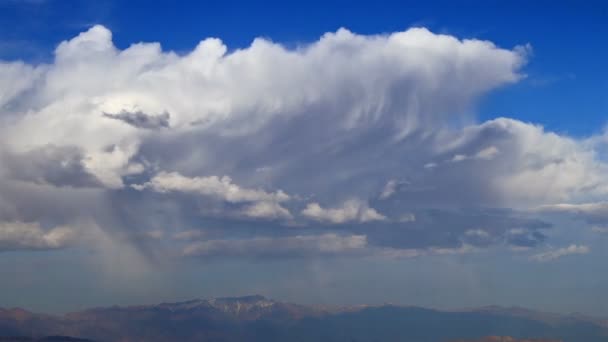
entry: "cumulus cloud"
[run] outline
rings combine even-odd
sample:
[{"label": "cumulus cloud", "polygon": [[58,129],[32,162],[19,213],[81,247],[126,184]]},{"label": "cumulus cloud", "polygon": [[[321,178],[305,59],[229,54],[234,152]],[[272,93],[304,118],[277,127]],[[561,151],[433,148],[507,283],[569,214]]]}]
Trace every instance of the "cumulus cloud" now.
[{"label": "cumulus cloud", "polygon": [[18,104],[18,97],[25,91],[31,88],[43,73],[45,68],[28,65],[22,62],[6,62],[0,61],[0,108],[10,108]]},{"label": "cumulus cloud", "polygon": [[4,251],[25,250],[37,250],[58,249],[66,247],[73,243],[76,238],[76,233],[71,227],[56,227],[46,231],[42,229],[38,223],[12,222],[0,222],[0,252]]},{"label": "cumulus cloud", "polygon": [[160,193],[175,192],[191,193],[212,198],[231,203],[252,203],[241,209],[241,214],[253,218],[291,218],[290,212],[279,204],[283,202],[290,200],[290,196],[281,190],[272,193],[257,189],[251,189],[240,187],[232,182],[231,178],[227,176],[219,177],[215,176],[203,177],[186,177],[176,172],[161,172],[142,185],[132,185],[137,190],[151,189]]},{"label": "cumulus cloud", "polygon": [[[249,236],[275,248],[270,240],[319,246],[320,242],[292,228],[303,226],[330,241],[343,241],[347,226],[371,248],[460,250],[464,246],[485,247],[498,243],[534,247],[545,241],[547,225],[533,217],[530,208],[561,203],[581,203],[608,195],[607,167],[596,151],[600,138],[577,139],[546,131],[540,126],[507,118],[478,123],[471,114],[478,99],[494,89],[517,82],[525,76],[522,69],[528,58],[525,47],[501,48],[491,42],[436,34],[420,27],[384,35],[359,35],[344,29],[325,34],[316,41],[291,49],[261,37],[242,49],[230,49],[218,38],[203,39],[193,50],[180,54],[162,49],[159,43],[138,43],[121,50],[112,43],[112,33],[101,25],[57,45],[53,62],[37,66],[22,62],[0,62],[0,220],[47,222],[51,226],[87,219],[111,235],[144,236],[138,232],[165,232],[173,243],[183,243],[196,235],[172,235],[186,228],[210,224],[219,238],[208,240],[201,253],[217,254],[210,243],[239,244],[231,235]],[[156,246],[147,247],[148,240],[130,242],[150,255]],[[497,213],[482,212],[482,208],[514,208]],[[323,253],[321,248],[310,247],[307,251]],[[483,229],[488,235],[471,233]]]},{"label": "cumulus cloud", "polygon": [[531,259],[541,262],[546,262],[555,260],[565,256],[574,255],[587,254],[590,252],[590,248],[586,246],[582,245],[577,245],[573,244],[565,248],[554,249],[549,251],[536,254],[531,257]]},{"label": "cumulus cloud", "polygon": [[[208,134],[214,133],[227,137],[252,136],[276,119],[288,120],[308,116],[313,120],[332,122],[322,136],[369,127],[394,127],[390,135],[395,138],[402,138],[418,130],[434,125],[449,112],[467,107],[474,98],[494,87],[517,81],[521,77],[516,70],[526,61],[519,49],[511,51],[498,48],[489,42],[474,40],[461,41],[451,36],[433,34],[425,29],[418,28],[383,36],[361,36],[344,29],[325,35],[318,41],[295,51],[263,39],[256,39],[250,47],[229,53],[227,47],[217,38],[204,39],[190,54],[179,56],[172,52],[163,52],[157,43],[139,43],[121,51],[114,46],[111,32],[103,26],[95,26],[70,40],[62,42],[56,49],[54,63],[34,72],[32,67],[20,64],[3,65],[6,82],[27,75],[20,91],[8,92],[4,101],[21,103],[12,109],[16,115],[26,112],[30,114],[4,127],[5,142],[16,150],[50,144],[83,146],[88,163],[87,168],[108,186],[119,187],[129,160],[135,156],[146,132],[137,132],[120,121],[132,124],[151,121],[140,114],[171,112],[172,125],[178,130],[186,130],[194,126]],[[120,153],[109,153],[105,148],[113,143],[120,147]],[[119,113],[109,115],[122,120],[110,120],[98,113]],[[442,93],[443,102],[433,101],[435,93]],[[311,109],[323,113],[325,117],[310,114]],[[136,107],[140,115],[130,113]]]},{"label": "cumulus cloud", "polygon": [[302,215],[310,219],[335,224],[341,224],[351,222],[358,222],[362,223],[374,221],[382,221],[387,219],[385,216],[379,213],[374,209],[367,206],[366,204],[359,200],[352,199],[343,203],[342,207],[336,208],[323,209],[317,202],[309,203],[302,212]]},{"label": "cumulus cloud", "polygon": [[280,202],[289,200],[289,196],[281,190],[274,193],[270,193],[257,189],[249,189],[240,187],[232,182],[231,178],[227,176],[219,177],[215,176],[203,177],[186,177],[176,172],[161,172],[153,177],[150,181],[142,185],[134,185],[133,187],[139,190],[147,188],[160,192],[181,192],[194,193],[217,198],[221,200],[233,203],[264,201],[271,201]]},{"label": "cumulus cloud", "polygon": [[243,211],[243,215],[254,218],[292,218],[292,216],[288,210],[284,208],[276,202],[263,201],[247,206]]}]

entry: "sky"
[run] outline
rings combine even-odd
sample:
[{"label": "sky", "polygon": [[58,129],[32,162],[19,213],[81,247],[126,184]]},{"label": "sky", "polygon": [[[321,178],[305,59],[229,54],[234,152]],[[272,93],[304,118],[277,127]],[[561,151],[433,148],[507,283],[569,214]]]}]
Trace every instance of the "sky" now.
[{"label": "sky", "polygon": [[607,291],[608,195],[608,99],[608,49],[602,37],[608,35],[608,6],[602,1],[523,2],[315,2],[199,2],[0,0],[0,295],[0,306],[17,306],[43,312],[66,312],[92,306],[139,304],[257,293],[280,300],[320,304],[379,304],[387,302],[441,308],[458,308],[496,304],[559,312],[581,312],[608,318],[608,303],[599,300]]}]

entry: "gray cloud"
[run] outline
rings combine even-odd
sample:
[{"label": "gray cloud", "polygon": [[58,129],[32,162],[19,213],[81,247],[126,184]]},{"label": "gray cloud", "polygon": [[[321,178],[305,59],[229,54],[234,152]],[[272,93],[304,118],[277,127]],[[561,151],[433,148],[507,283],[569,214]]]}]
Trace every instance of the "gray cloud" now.
[{"label": "gray cloud", "polygon": [[588,203],[562,203],[540,206],[534,210],[538,212],[570,216],[587,222],[591,224],[608,224],[608,202],[592,202]]},{"label": "gray cloud", "polygon": [[76,240],[76,233],[72,228],[66,227],[56,227],[44,232],[38,223],[8,222],[0,222],[0,252],[6,251],[25,250],[35,250],[58,249],[67,247]]},{"label": "gray cloud", "polygon": [[183,252],[185,256],[214,257],[279,257],[326,256],[350,254],[360,254],[365,252],[366,243],[366,239],[364,235],[341,236],[334,234],[326,234],[322,235],[300,235],[281,238],[274,238],[262,237],[245,240],[211,240],[194,243],[185,247]]},{"label": "gray cloud", "polygon": [[103,116],[108,118],[122,121],[128,124],[137,128],[149,129],[153,129],[168,128],[169,126],[170,115],[168,112],[164,112],[158,115],[153,115],[147,114],[141,111],[128,111],[124,110],[116,114],[110,113],[103,113]]},{"label": "gray cloud", "polygon": [[2,156],[3,165],[0,167],[5,169],[6,177],[18,180],[57,186],[84,187],[97,187],[101,186],[101,182],[92,174],[88,172],[83,162],[84,156],[80,148],[73,146],[61,146],[47,145],[18,154],[6,152]]}]

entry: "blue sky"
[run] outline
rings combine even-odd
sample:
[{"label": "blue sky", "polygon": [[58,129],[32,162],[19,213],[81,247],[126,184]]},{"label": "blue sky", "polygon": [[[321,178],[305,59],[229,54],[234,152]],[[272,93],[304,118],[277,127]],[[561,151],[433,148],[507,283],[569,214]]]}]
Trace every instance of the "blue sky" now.
[{"label": "blue sky", "polygon": [[608,111],[608,49],[602,38],[608,34],[608,5],[603,1],[575,2],[524,1],[402,2],[202,2],[24,1],[0,0],[0,274],[11,274],[0,285],[0,306],[21,306],[42,311],[63,312],[89,306],[144,303],[257,293],[280,299],[309,303],[350,304],[391,302],[445,308],[500,304],[563,312],[579,311],[608,317],[608,305],[598,300],[608,287],[605,259],[608,240],[608,133],[605,128]]}]

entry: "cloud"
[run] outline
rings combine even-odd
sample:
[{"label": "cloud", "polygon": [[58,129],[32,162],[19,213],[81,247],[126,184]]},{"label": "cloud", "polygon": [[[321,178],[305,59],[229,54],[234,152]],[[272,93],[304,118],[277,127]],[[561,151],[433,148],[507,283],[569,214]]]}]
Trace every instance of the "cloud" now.
[{"label": "cloud", "polygon": [[72,228],[66,227],[56,227],[47,231],[43,230],[38,223],[10,222],[0,222],[0,252],[4,251],[27,250],[44,250],[65,248],[71,244],[76,240],[76,233]]},{"label": "cloud", "polygon": [[134,185],[134,188],[140,190],[148,188],[160,192],[178,192],[195,193],[204,196],[208,196],[232,203],[264,201],[270,201],[281,202],[289,200],[289,196],[281,190],[274,193],[269,193],[262,190],[242,188],[232,182],[231,178],[227,176],[219,177],[215,176],[203,177],[186,177],[176,172],[161,172],[153,177],[150,181],[142,185]]},{"label": "cloud", "polygon": [[494,158],[500,151],[494,146],[490,146],[479,151],[473,155],[469,155],[459,154],[455,155],[451,160],[453,162],[458,162],[468,160],[490,160]]},{"label": "cloud", "polygon": [[506,233],[506,239],[508,244],[516,248],[528,248],[535,247],[541,244],[546,240],[546,236],[542,232],[538,230],[533,230],[525,228],[515,228],[509,229]]},{"label": "cloud", "polygon": [[530,259],[541,262],[546,262],[555,260],[565,256],[574,255],[588,254],[590,251],[589,247],[581,245],[573,244],[567,247],[556,249],[541,253],[533,255]]},{"label": "cloud", "polygon": [[47,145],[19,154],[3,153],[2,158],[5,163],[5,167],[6,177],[18,180],[42,184],[48,184],[60,187],[64,186],[77,187],[98,187],[102,185],[100,181],[93,175],[87,171],[82,151],[77,146],[61,146]]},{"label": "cloud", "polygon": [[262,201],[246,207],[243,211],[243,215],[254,218],[292,218],[292,216],[288,210],[284,208],[276,202]]},{"label": "cloud", "polygon": [[608,224],[608,202],[601,202],[575,203],[560,203],[540,206],[534,209],[535,211],[543,213],[557,214],[570,216],[587,222],[593,224]]},{"label": "cloud", "polygon": [[184,230],[186,231],[181,231],[173,234],[173,239],[177,240],[188,241],[197,240],[201,239],[204,235],[204,233],[200,230]]},{"label": "cloud", "polygon": [[[129,125],[150,124],[152,119],[144,113],[171,113],[172,128],[183,133],[194,127],[207,137],[216,134],[225,138],[254,137],[278,120],[290,126],[307,117],[303,139],[314,138],[308,124],[332,123],[317,133],[321,139],[349,132],[355,134],[369,128],[393,127],[387,137],[402,138],[437,125],[447,114],[465,108],[481,94],[501,85],[515,82],[522,77],[516,70],[526,62],[521,50],[501,50],[488,41],[460,40],[450,36],[434,34],[421,28],[381,36],[361,36],[344,29],[324,35],[317,41],[294,51],[264,39],[256,39],[250,47],[227,53],[228,49],[218,38],[205,39],[192,51],[182,56],[162,51],[158,43],[139,43],[120,51],[113,45],[111,31],[98,25],[58,45],[53,63],[37,69],[23,64],[4,65],[6,85],[17,79],[25,80],[18,90],[7,92],[5,102],[19,103],[9,113],[20,118],[3,128],[6,144],[17,151],[27,145],[33,148],[48,144],[78,146],[83,148],[88,170],[110,187],[119,187],[129,160],[135,157],[148,132],[133,131]],[[113,144],[120,146],[119,152],[109,153],[106,148]],[[108,115],[121,120],[110,120],[98,113],[119,113]],[[433,100],[440,92],[443,102]],[[165,125],[161,117],[154,124]],[[295,143],[302,135],[292,135]],[[262,139],[250,147],[260,146]],[[311,110],[324,115],[312,115]],[[281,133],[277,130],[269,138]]]},{"label": "cloud", "polygon": [[310,219],[335,224],[341,224],[351,222],[360,222],[362,223],[374,221],[382,221],[387,219],[385,216],[379,213],[374,208],[369,208],[366,204],[359,200],[352,199],[343,203],[341,207],[337,208],[323,209],[317,202],[309,203],[301,213],[304,216]]},{"label": "cloud", "polygon": [[597,202],[593,203],[580,203],[578,204],[562,203],[546,205],[543,205],[537,208],[538,211],[553,212],[558,212],[578,214],[587,214],[608,215],[608,202]]},{"label": "cloud", "polygon": [[380,195],[380,199],[387,199],[394,194],[396,190],[398,185],[397,181],[393,180],[389,180],[386,184]]},{"label": "cloud", "polygon": [[44,71],[44,68],[31,66],[21,62],[6,62],[0,61],[0,108],[9,108],[9,109],[17,104],[19,96],[32,87],[37,82]]},{"label": "cloud", "polygon": [[415,214],[411,213],[407,213],[400,215],[400,217],[398,219],[399,222],[412,222],[416,221],[416,218]]},{"label": "cloud", "polygon": [[359,235],[341,236],[334,234],[325,234],[321,235],[299,235],[281,238],[273,238],[263,237],[244,240],[211,240],[194,243],[189,245],[184,248],[183,253],[186,256],[209,257],[289,257],[316,256],[326,256],[350,254],[359,254],[365,251],[367,243],[365,235]]},{"label": "cloud", "polygon": [[600,234],[608,234],[608,227],[593,226],[592,229],[591,227],[592,232]]},{"label": "cloud", "polygon": [[103,113],[103,116],[108,118],[122,121],[128,124],[137,128],[150,129],[156,129],[165,128],[169,127],[170,114],[166,112],[158,115],[151,115],[138,111],[131,112],[124,110],[120,112],[115,114],[109,113]]},{"label": "cloud", "polygon": [[[250,46],[232,50],[217,38],[207,38],[185,53],[162,50],[159,43],[137,43],[123,49],[114,46],[111,32],[101,25],[57,45],[54,60],[45,65],[0,62],[0,221],[40,222],[44,227],[68,225],[83,219],[101,227],[112,241],[129,242],[146,256],[157,256],[160,243],[169,250],[197,237],[179,233],[190,227],[213,227],[200,230],[206,238],[233,246],[241,238],[255,241],[306,241],[325,234],[328,241],[340,241],[346,236],[364,236],[367,248],[421,253],[425,250],[459,250],[465,247],[484,248],[499,244],[535,247],[547,240],[544,230],[551,228],[529,208],[562,203],[584,203],[608,195],[607,166],[598,152],[600,137],[574,138],[546,131],[542,126],[507,118],[478,122],[470,114],[478,100],[494,89],[521,81],[528,56],[525,47],[501,48],[491,42],[436,34],[421,27],[383,35],[361,35],[342,29],[292,49],[266,39],[255,39]],[[170,239],[145,239],[146,232],[157,232]],[[321,249],[310,247],[305,256]]]},{"label": "cloud", "polygon": [[138,190],[150,189],[161,193],[174,192],[192,193],[198,195],[209,197],[230,203],[252,203],[243,208],[240,212],[242,215],[253,218],[264,218],[268,219],[283,218],[291,218],[292,216],[288,210],[280,205],[280,202],[284,202],[289,200],[290,196],[280,190],[270,193],[263,190],[243,188],[233,183],[231,178],[227,176],[219,177],[215,176],[203,177],[186,177],[176,172],[160,172],[149,181],[141,185],[133,185],[132,187]]}]

